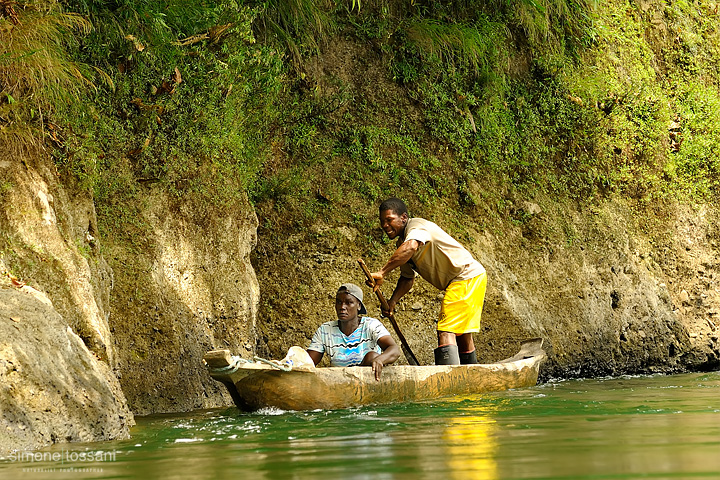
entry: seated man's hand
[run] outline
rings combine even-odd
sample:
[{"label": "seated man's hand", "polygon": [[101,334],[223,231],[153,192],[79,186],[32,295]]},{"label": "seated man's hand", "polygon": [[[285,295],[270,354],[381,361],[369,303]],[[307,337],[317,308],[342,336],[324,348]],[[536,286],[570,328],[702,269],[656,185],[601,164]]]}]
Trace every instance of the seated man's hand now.
[{"label": "seated man's hand", "polygon": [[376,352],[372,351],[366,354],[361,365],[366,366],[371,366],[375,378],[378,382],[384,366],[384,362],[380,359],[380,355]]},{"label": "seated man's hand", "polygon": [[376,381],[379,381],[384,365],[382,361],[380,361],[378,357],[377,357],[373,359],[372,366],[372,370],[374,374]]}]

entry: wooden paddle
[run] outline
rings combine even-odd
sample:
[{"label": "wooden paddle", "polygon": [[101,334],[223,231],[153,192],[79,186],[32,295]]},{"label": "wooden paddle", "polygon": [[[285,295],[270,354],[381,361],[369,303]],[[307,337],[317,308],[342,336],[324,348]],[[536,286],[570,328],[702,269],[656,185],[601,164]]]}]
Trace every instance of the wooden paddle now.
[{"label": "wooden paddle", "polygon": [[[384,311],[388,311],[388,317],[401,343],[401,348],[406,358],[409,365],[419,366],[420,364],[410,348],[395,319],[393,313],[389,311],[390,309],[388,303],[379,288],[375,291],[382,308]],[[369,282],[372,282],[374,289],[375,282],[370,271],[362,259],[358,259],[358,263],[364,272]]]}]

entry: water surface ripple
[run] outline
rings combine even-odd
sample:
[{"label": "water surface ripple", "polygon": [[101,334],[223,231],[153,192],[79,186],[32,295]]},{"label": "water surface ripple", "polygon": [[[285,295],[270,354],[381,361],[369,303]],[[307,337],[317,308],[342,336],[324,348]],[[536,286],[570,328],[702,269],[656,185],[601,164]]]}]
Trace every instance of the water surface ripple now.
[{"label": "water surface ripple", "polygon": [[720,372],[666,376],[645,376],[549,382],[532,388],[422,403],[366,407],[335,411],[289,412],[269,409],[252,413],[240,413],[235,408],[139,418],[129,441],[62,445],[31,453],[44,459],[6,457],[0,461],[0,478],[227,479],[412,479],[664,479],[707,478],[720,479]]}]

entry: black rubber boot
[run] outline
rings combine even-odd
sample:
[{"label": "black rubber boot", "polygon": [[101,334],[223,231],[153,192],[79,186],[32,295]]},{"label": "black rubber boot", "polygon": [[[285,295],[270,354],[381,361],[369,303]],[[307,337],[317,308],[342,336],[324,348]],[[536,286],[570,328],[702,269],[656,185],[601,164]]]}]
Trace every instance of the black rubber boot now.
[{"label": "black rubber boot", "polygon": [[457,345],[444,345],[446,346],[439,347],[434,350],[435,361],[435,365],[460,365],[460,359]]},{"label": "black rubber boot", "polygon": [[476,351],[477,350],[474,350],[470,352],[460,353],[459,355],[460,363],[464,365],[465,364],[477,364]]}]

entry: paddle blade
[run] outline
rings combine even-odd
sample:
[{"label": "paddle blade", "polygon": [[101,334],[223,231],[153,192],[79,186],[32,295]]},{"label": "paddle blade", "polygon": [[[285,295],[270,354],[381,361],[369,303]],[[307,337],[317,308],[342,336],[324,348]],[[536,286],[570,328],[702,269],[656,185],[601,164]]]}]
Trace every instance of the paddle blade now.
[{"label": "paddle blade", "polygon": [[403,343],[402,345],[401,343],[401,349],[409,365],[415,366],[419,366],[420,364],[419,362],[413,353],[410,349],[409,346]]}]

